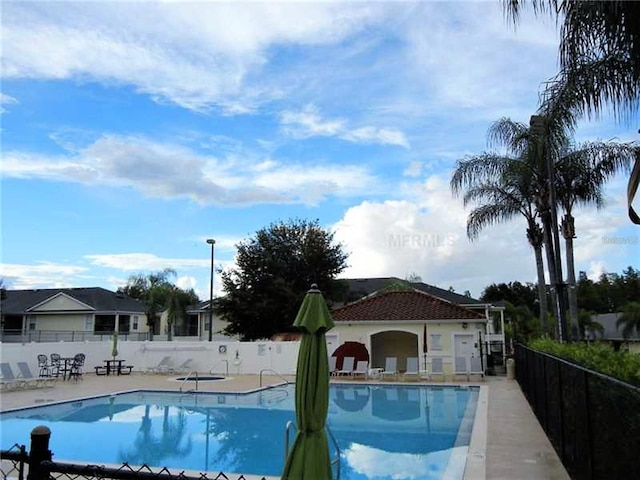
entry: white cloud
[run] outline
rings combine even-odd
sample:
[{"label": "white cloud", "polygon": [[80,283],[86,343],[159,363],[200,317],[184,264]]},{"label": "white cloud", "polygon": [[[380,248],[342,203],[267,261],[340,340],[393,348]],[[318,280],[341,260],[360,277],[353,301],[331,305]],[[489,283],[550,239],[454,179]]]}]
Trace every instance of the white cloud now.
[{"label": "white cloud", "polygon": [[210,259],[186,259],[162,258],[152,254],[140,253],[129,253],[125,254],[97,254],[84,256],[94,265],[116,269],[124,271],[161,271],[167,268],[179,270],[208,267],[210,264]]},{"label": "white cloud", "polygon": [[336,137],[354,143],[389,145],[394,145],[409,148],[409,143],[404,133],[396,129],[390,128],[381,128],[370,126],[350,128],[346,119],[339,119],[327,120],[322,118],[317,108],[312,105],[306,105],[302,111],[283,111],[280,116],[280,122],[284,133],[295,138],[304,138],[320,136],[329,137]]},{"label": "white cloud", "polygon": [[443,177],[431,176],[423,183],[406,185],[403,191],[408,199],[399,201],[364,202],[347,210],[341,219],[334,226],[336,240],[342,242],[349,253],[349,268],[343,273],[342,277],[357,277],[394,276],[404,278],[411,273],[417,273],[425,282],[444,288],[452,286],[459,292],[469,290],[477,298],[490,283],[518,280],[523,281],[535,281],[535,263],[533,253],[526,240],[523,221],[518,220],[488,229],[477,241],[471,242],[466,238],[466,219],[468,212],[464,210],[459,199],[454,199],[449,192],[448,183]]},{"label": "white cloud", "polygon": [[9,95],[0,92],[0,113],[6,113],[7,111],[8,110],[4,108],[4,105],[14,105],[19,103],[17,99]]},{"label": "white cloud", "polygon": [[55,288],[64,288],[73,287],[78,278],[87,272],[88,268],[82,266],[61,264],[52,262],[39,262],[34,265],[14,264],[0,264],[3,279],[7,288],[14,289]]},{"label": "white cloud", "polygon": [[3,155],[2,172],[5,177],[108,185],[118,187],[133,187],[148,197],[175,198],[188,198],[200,204],[243,205],[262,203],[316,203],[330,196],[353,196],[375,186],[376,181],[366,167],[346,164],[286,164],[270,158],[266,161],[258,154],[242,156],[231,153],[222,158],[200,154],[188,147],[176,144],[158,143],[143,137],[110,135],[104,135],[85,147],[73,149],[70,155],[53,157],[21,152],[6,151]]},{"label": "white cloud", "polygon": [[283,95],[279,88],[270,89],[247,79],[249,75],[260,71],[268,62],[267,50],[275,45],[332,45],[378,20],[378,8],[370,5],[318,2],[301,4],[291,3],[256,2],[237,4],[213,2],[184,3],[162,2],[88,2],[70,3],[58,4],[6,4],[3,9],[3,77],[8,78],[90,79],[104,83],[130,85],[160,101],[169,101],[189,109],[202,110],[215,105],[232,114],[251,111],[260,103]]},{"label": "white cloud", "polygon": [[403,172],[403,175],[411,177],[417,177],[421,175],[423,169],[423,165],[422,162],[416,161],[412,161]]}]

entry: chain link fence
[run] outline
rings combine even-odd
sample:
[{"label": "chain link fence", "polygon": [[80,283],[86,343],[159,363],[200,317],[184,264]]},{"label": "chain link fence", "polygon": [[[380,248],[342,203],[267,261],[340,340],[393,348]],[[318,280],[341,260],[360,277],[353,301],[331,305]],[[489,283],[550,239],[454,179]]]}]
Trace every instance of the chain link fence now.
[{"label": "chain link fence", "polygon": [[[87,464],[77,464],[51,461],[52,453],[48,448],[50,433],[48,427],[36,427],[32,432],[30,450],[27,454],[26,446],[16,444],[8,450],[0,450],[0,480],[127,480],[248,480],[244,475],[206,472],[208,473],[180,472],[171,471],[166,468],[156,468],[145,465],[139,466],[133,466],[125,463],[117,467],[111,467]],[[267,480],[264,476],[260,480]]]}]

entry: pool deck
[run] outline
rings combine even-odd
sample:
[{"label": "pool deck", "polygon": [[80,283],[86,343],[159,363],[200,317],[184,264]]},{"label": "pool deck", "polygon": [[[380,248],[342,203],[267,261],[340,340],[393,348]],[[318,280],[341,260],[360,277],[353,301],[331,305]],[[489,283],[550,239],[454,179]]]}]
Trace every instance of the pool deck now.
[{"label": "pool deck", "polygon": [[[504,377],[487,377],[483,382],[461,382],[466,385],[478,385],[486,387],[482,398],[486,399],[486,419],[479,419],[478,429],[474,431],[465,473],[465,480],[571,480],[529,406],[517,383]],[[96,376],[88,373],[82,381],[58,381],[53,388],[42,388],[0,392],[0,410],[6,410],[78,398],[138,389],[180,390],[181,383],[166,375],[135,374],[124,376]],[[243,375],[216,381],[199,383],[199,391],[232,392],[243,392],[258,389],[260,378],[256,375]],[[275,376],[263,376],[263,386],[282,383],[282,379]],[[260,478],[244,475],[249,480]],[[434,382],[439,385],[446,385],[450,383]],[[360,380],[346,380],[351,384]],[[292,381],[296,380],[292,377],[288,377]]]}]

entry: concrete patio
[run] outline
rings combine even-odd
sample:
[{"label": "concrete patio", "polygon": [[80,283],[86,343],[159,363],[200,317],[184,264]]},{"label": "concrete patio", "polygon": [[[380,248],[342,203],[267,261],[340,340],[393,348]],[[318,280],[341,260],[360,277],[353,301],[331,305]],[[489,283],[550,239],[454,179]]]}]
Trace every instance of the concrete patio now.
[{"label": "concrete patio", "polygon": [[[474,433],[480,447],[471,448],[464,479],[480,480],[484,478],[494,480],[570,480],[568,475],[530,408],[517,383],[504,377],[487,377],[485,381],[476,384],[487,387],[487,417],[479,435]],[[41,388],[2,392],[0,396],[0,407],[2,411],[27,406],[39,405],[64,400],[137,389],[179,390],[181,383],[171,376],[135,373],[127,376],[96,376],[88,373],[83,380],[68,382],[58,381],[53,388]],[[258,389],[260,380],[259,375],[242,375],[215,382],[200,382],[199,391],[232,392],[242,392]],[[265,375],[262,379],[264,386],[282,383],[281,377]],[[294,381],[294,377],[286,377],[289,381]]]}]

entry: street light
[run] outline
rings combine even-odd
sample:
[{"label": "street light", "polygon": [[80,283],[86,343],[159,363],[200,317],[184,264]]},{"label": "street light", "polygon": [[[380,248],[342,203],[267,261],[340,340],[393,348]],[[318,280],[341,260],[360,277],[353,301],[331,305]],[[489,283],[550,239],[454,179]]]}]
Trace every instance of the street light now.
[{"label": "street light", "polygon": [[206,242],[211,245],[211,260],[210,281],[209,316],[209,336],[208,340],[211,342],[213,339],[213,293],[214,271],[214,251],[215,239],[207,239]]}]

